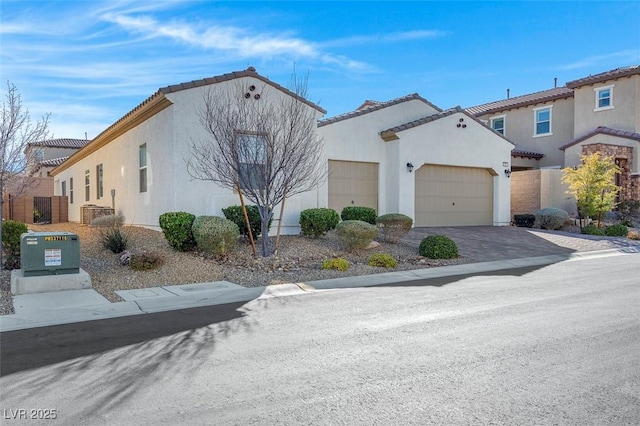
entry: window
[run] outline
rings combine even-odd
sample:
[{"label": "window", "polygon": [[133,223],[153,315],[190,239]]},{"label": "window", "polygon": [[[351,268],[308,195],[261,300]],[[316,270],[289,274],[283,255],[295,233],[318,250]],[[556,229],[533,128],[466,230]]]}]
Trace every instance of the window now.
[{"label": "window", "polygon": [[504,115],[500,116],[494,117],[490,119],[490,127],[497,132],[504,135],[505,133],[505,116]]},{"label": "window", "polygon": [[595,96],[595,107],[594,111],[606,110],[614,108],[612,99],[613,93],[613,89],[614,85],[604,87],[594,88]]},{"label": "window", "polygon": [[66,181],[63,181],[61,184],[62,194],[60,195],[65,196],[67,195],[66,188]]},{"label": "window", "polygon": [[552,107],[551,106],[547,107],[538,108],[534,109],[535,125],[534,137],[537,136],[543,136],[552,135]]},{"label": "window", "polygon": [[90,170],[86,170],[85,173],[85,201],[87,201],[87,203],[90,199]]},{"label": "window", "polygon": [[69,203],[72,204],[73,204],[74,200],[73,195],[74,195],[73,190],[73,178],[70,178],[69,181]]},{"label": "window", "polygon": [[237,141],[237,148],[239,180],[240,186],[244,189],[259,189],[264,188],[265,184],[264,173],[264,168],[266,160],[267,136],[264,134],[238,133],[236,137]]},{"label": "window", "polygon": [[99,164],[96,168],[96,172],[97,192],[97,199],[99,199],[103,197],[103,164]]},{"label": "window", "polygon": [[139,146],[139,191],[142,193],[147,191],[147,148],[146,143]]},{"label": "window", "polygon": [[42,149],[40,148],[39,148],[35,150],[34,155],[36,161],[39,162],[43,161],[44,157],[44,153]]}]

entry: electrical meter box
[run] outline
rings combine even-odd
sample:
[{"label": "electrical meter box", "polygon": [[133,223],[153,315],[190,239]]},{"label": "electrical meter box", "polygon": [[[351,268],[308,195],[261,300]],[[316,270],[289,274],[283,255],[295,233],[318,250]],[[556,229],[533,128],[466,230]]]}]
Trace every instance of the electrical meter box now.
[{"label": "electrical meter box", "polygon": [[21,269],[24,277],[66,274],[78,274],[80,269],[80,243],[78,235],[66,232],[33,232],[21,234],[20,250]]}]

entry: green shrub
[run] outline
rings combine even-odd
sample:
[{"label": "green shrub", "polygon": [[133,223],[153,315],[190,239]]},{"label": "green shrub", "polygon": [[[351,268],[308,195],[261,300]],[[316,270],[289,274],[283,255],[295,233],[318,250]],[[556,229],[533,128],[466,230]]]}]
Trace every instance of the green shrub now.
[{"label": "green shrub", "polygon": [[[235,205],[222,209],[222,211],[226,219],[230,220],[237,225],[242,235],[248,238],[249,233],[248,232],[244,216],[241,206]],[[247,215],[249,219],[250,227],[253,238],[256,238],[261,235],[261,219],[258,207],[255,205],[245,205]],[[271,219],[268,224],[268,230],[270,229],[272,221]]]},{"label": "green shrub", "polygon": [[592,224],[588,224],[582,228],[581,234],[602,236],[606,234],[602,228],[598,228],[596,225]]},{"label": "green shrub", "polygon": [[19,256],[20,252],[20,238],[23,233],[27,233],[28,229],[27,225],[20,221],[12,220],[7,220],[2,223],[2,246],[5,253],[9,256]]},{"label": "green shrub", "polygon": [[336,227],[336,234],[340,240],[344,243],[348,251],[353,251],[366,248],[373,240],[377,235],[378,231],[376,227],[366,222],[357,220],[346,220],[339,223]]},{"label": "green shrub", "polygon": [[116,254],[120,253],[127,249],[129,244],[129,237],[127,233],[123,231],[122,227],[116,226],[112,226],[107,228],[101,228],[100,235],[100,240],[104,248],[107,249]]},{"label": "green shrub", "polygon": [[536,218],[534,214],[517,214],[515,215],[514,216],[514,222],[517,227],[523,227],[532,228],[535,222]]},{"label": "green shrub", "polygon": [[615,224],[605,228],[604,233],[607,236],[621,237],[625,237],[628,233],[628,227],[622,224]]},{"label": "green shrub", "polygon": [[444,235],[434,235],[426,237],[422,240],[419,246],[419,254],[422,256],[433,259],[449,259],[458,257],[458,249],[456,243],[448,237]]},{"label": "green shrub", "polygon": [[239,234],[239,228],[235,223],[225,218],[214,216],[199,216],[194,220],[192,230],[193,235],[198,247],[203,251],[218,256],[223,256],[235,248]]},{"label": "green shrub", "polygon": [[343,208],[340,216],[343,221],[352,220],[356,220],[366,222],[372,225],[375,225],[377,216],[375,209],[369,207],[359,206],[348,206]]},{"label": "green shrub", "polygon": [[553,230],[557,230],[562,228],[569,219],[569,216],[567,212],[561,209],[555,208],[544,208],[535,212],[535,218],[536,222],[540,228],[544,229]]},{"label": "green shrub", "polygon": [[395,268],[397,265],[397,260],[390,255],[386,254],[379,253],[377,254],[373,254],[369,257],[367,262],[369,266],[389,268]]},{"label": "green shrub", "polygon": [[301,228],[301,233],[306,236],[318,237],[324,235],[329,231],[335,228],[341,219],[335,210],[327,208],[313,208],[304,210],[301,212],[299,221]]},{"label": "green shrub", "polygon": [[392,213],[379,216],[376,220],[376,224],[378,228],[378,236],[381,241],[392,243],[397,243],[410,231],[414,221],[408,216],[397,213]]},{"label": "green shrub", "polygon": [[140,271],[143,270],[148,270],[155,269],[159,267],[164,263],[164,259],[160,254],[153,252],[144,252],[140,253],[132,254],[129,259],[129,264],[131,269]]},{"label": "green shrub", "polygon": [[332,269],[342,271],[346,271],[350,266],[349,262],[343,258],[332,258],[326,260],[322,262],[322,270]]},{"label": "green shrub", "polygon": [[172,248],[179,251],[188,251],[194,248],[196,243],[192,233],[192,227],[195,219],[195,215],[185,212],[167,212],[159,216],[159,224],[167,241]]}]

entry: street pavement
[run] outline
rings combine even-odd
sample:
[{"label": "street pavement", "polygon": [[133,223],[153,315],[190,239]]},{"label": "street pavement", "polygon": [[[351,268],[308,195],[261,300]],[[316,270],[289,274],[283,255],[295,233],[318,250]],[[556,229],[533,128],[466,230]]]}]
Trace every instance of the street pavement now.
[{"label": "street pavement", "polygon": [[590,255],[596,255],[640,252],[640,242],[621,238],[601,237],[514,227],[496,227],[481,226],[475,227],[413,228],[404,241],[417,247],[426,235],[443,234],[449,236],[457,243],[460,255],[478,262],[464,265],[385,273],[380,274],[275,286],[247,288],[226,281],[175,286],[165,286],[120,292],[123,302],[112,303],[92,289],[21,295],[14,297],[15,314],[0,316],[0,332],[101,319],[146,314],[171,310],[249,301],[261,296],[294,294],[315,289],[357,287],[408,282],[429,278],[481,274],[491,271],[527,267],[535,267]]},{"label": "street pavement", "polygon": [[[375,287],[314,290],[265,295],[250,301],[1,333],[2,357],[2,424],[145,425],[345,424],[354,425],[470,425],[640,425],[640,280],[637,255],[608,251],[579,256],[549,264],[383,284]],[[55,410],[56,419],[18,421],[5,417],[49,415]]]}]

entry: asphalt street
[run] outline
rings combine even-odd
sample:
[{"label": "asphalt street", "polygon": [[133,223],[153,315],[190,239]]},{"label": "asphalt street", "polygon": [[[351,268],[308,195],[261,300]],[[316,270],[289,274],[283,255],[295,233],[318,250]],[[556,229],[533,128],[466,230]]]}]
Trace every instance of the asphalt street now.
[{"label": "asphalt street", "polygon": [[[570,261],[538,268],[419,282],[415,285],[317,291],[296,296],[257,299],[250,302],[1,333],[0,419],[2,424],[193,424],[197,425],[392,424],[493,424],[640,425],[640,254],[626,255]],[[52,413],[55,409],[55,419],[32,420]]]}]

